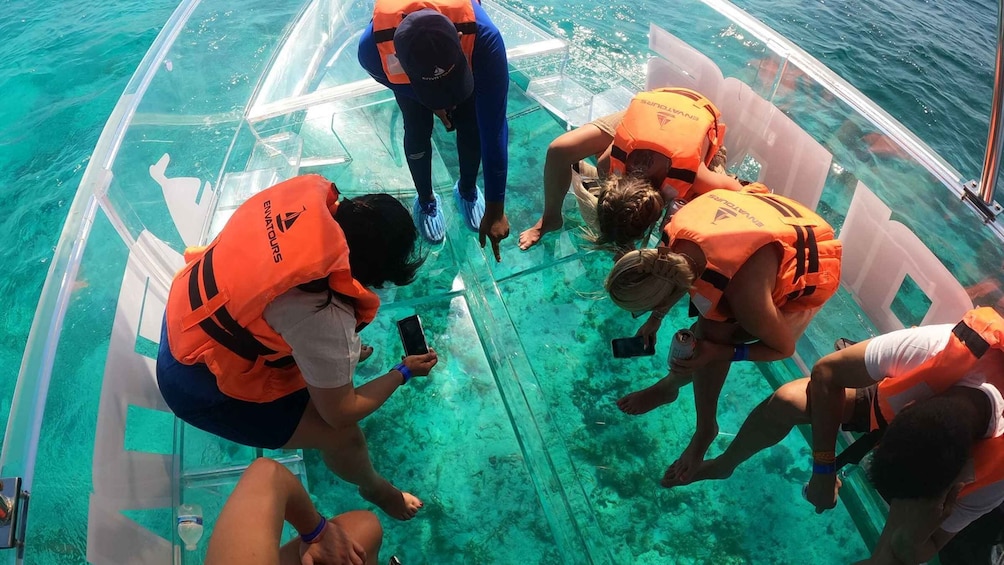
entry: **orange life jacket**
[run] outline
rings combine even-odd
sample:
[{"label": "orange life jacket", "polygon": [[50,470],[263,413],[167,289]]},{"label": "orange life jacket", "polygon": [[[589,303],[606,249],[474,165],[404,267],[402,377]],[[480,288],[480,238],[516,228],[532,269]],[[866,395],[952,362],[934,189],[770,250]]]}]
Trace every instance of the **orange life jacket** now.
[{"label": "orange life jacket", "polygon": [[720,321],[731,320],[731,312],[720,304],[723,293],[732,278],[749,258],[763,246],[774,243],[779,244],[783,252],[772,296],[774,305],[785,311],[807,310],[820,306],[836,292],[839,284],[842,247],[829,224],[811,210],[791,199],[768,193],[762,184],[754,183],[739,192],[717,189],[696,197],[674,214],[664,231],[670,242],[680,239],[689,240],[699,245],[707,260],[707,266],[690,291],[691,299],[704,318]]},{"label": "orange life jacket", "polygon": [[[991,349],[1004,350],[1004,319],[989,306],[969,311],[953,329],[949,342],[944,350],[906,374],[878,382],[878,411],[872,411],[872,429],[877,429],[893,419],[900,410],[914,401],[930,397],[948,390],[969,373],[984,354]],[[974,481],[965,485],[959,495],[962,496],[1004,479],[1004,436],[978,441],[974,446],[972,455],[974,466]],[[988,375],[988,382],[1004,393],[1004,367],[999,371]]]},{"label": "orange life jacket", "polygon": [[333,183],[318,175],[305,175],[285,181],[251,197],[235,211],[218,236],[207,247],[185,250],[186,266],[175,276],[168,297],[166,313],[169,346],[173,357],[183,364],[205,363],[216,377],[220,390],[230,397],[252,402],[268,402],[306,387],[305,383],[291,355],[291,347],[262,319],[265,308],[274,298],[301,284],[327,277],[331,290],[352,300],[359,329],[373,319],[379,306],[379,298],[350,275],[349,250],[342,230],[334,218],[339,195]]},{"label": "orange life jacket", "polygon": [[461,48],[470,67],[475,41],[477,28],[472,0],[376,0],[373,16],[373,37],[380,55],[384,71],[389,81],[395,84],[409,84],[410,80],[398,60],[393,39],[397,28],[406,15],[422,9],[432,9],[449,18],[454,24],[460,37]]},{"label": "orange life jacket", "polygon": [[[610,169],[613,174],[625,175],[628,156],[634,151],[644,149],[654,151],[670,159],[671,164],[666,178],[658,189],[673,188],[677,194],[677,198],[687,199],[701,162],[708,166],[723,143],[726,127],[720,121],[721,113],[709,99],[692,90],[680,88],[663,88],[639,93],[633,98],[621,122],[616,129],[610,152]],[[706,140],[711,144],[706,154],[701,153]]]}]

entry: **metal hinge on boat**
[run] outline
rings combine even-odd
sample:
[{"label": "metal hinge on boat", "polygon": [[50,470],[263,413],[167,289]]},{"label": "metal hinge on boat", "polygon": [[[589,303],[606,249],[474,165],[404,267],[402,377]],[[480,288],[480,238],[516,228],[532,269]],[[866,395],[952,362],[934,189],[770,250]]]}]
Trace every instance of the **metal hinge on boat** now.
[{"label": "metal hinge on boat", "polygon": [[989,205],[980,197],[978,193],[979,185],[977,181],[971,180],[963,185],[963,194],[962,199],[970,203],[984,218],[984,223],[994,222],[998,214],[1002,212],[1000,205],[995,202]]},{"label": "metal hinge on boat", "polygon": [[22,482],[20,477],[0,478],[0,549],[8,549],[17,548],[20,557],[24,548],[24,540],[26,529],[26,518],[30,493],[21,489]]}]

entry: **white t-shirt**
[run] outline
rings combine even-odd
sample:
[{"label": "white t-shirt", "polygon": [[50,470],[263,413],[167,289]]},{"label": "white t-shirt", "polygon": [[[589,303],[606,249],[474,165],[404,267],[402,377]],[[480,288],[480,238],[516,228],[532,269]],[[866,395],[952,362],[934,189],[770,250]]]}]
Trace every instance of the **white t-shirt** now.
[{"label": "white t-shirt", "polygon": [[[867,371],[875,381],[891,378],[907,373],[942,351],[949,342],[954,324],[944,324],[905,329],[878,336],[869,341],[866,347],[864,358]],[[1004,398],[998,389],[986,381],[986,374],[993,370],[999,371],[1004,365],[1004,352],[991,348],[957,384],[982,390],[991,401],[992,413],[984,438],[992,438],[1004,435]],[[955,533],[1004,502],[1004,482],[987,486],[958,499],[951,515],[943,522],[942,527],[945,531]],[[921,391],[913,401],[930,395],[929,391]]]},{"label": "white t-shirt", "polygon": [[285,340],[292,350],[292,355],[308,385],[320,388],[337,388],[351,383],[360,352],[361,342],[355,330],[356,322],[353,308],[335,297],[326,305],[329,295],[325,292],[311,293],[294,288],[275,298],[266,308],[263,316],[266,322]]}]

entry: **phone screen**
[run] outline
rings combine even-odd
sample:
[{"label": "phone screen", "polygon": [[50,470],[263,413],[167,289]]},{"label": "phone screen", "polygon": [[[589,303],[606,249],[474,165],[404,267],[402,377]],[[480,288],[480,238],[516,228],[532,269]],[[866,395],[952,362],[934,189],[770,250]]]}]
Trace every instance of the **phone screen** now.
[{"label": "phone screen", "polygon": [[415,355],[428,353],[428,347],[420,319],[417,315],[412,315],[397,322],[399,331],[406,355]]},{"label": "phone screen", "polygon": [[632,357],[653,355],[655,352],[654,347],[646,347],[642,336],[636,336],[632,337],[612,339],[611,344],[614,358],[628,358]]}]

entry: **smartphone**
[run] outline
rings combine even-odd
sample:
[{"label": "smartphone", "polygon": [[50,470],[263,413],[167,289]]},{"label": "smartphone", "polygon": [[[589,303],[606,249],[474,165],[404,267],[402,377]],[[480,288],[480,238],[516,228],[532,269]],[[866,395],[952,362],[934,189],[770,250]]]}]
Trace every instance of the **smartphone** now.
[{"label": "smartphone", "polygon": [[644,340],[643,336],[632,336],[634,337],[619,338],[611,340],[611,344],[614,358],[625,358],[654,355],[655,351],[654,346],[646,346]]},{"label": "smartphone", "polygon": [[404,349],[406,355],[416,355],[428,353],[429,351],[423,328],[419,316],[416,314],[397,321],[397,325]]}]

